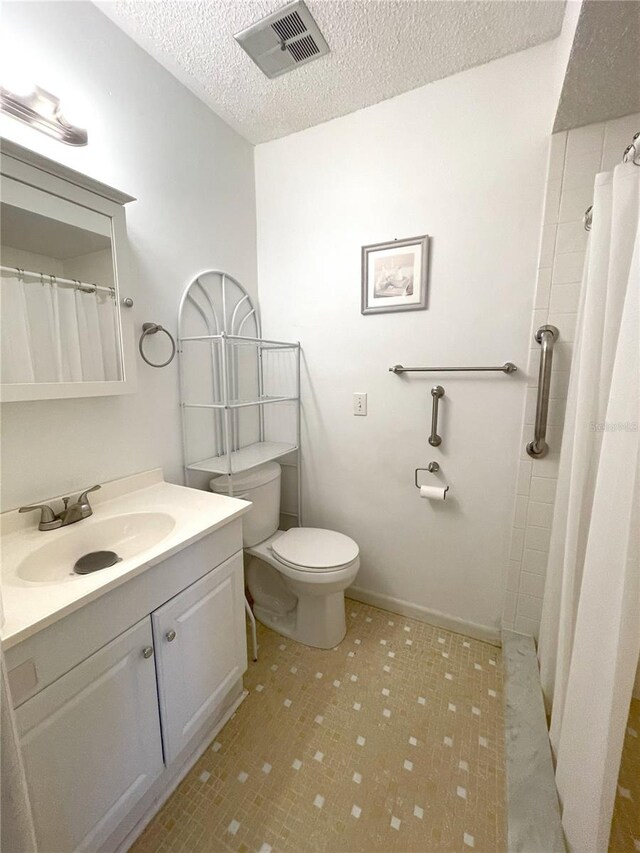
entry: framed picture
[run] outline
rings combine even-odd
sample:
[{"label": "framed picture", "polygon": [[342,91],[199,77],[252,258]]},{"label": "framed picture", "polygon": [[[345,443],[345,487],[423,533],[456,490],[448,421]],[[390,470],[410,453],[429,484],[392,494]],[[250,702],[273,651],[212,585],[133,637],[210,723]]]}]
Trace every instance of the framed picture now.
[{"label": "framed picture", "polygon": [[428,257],[428,234],[417,237],[366,246],[362,246],[362,314],[367,314],[426,309],[427,301]]}]

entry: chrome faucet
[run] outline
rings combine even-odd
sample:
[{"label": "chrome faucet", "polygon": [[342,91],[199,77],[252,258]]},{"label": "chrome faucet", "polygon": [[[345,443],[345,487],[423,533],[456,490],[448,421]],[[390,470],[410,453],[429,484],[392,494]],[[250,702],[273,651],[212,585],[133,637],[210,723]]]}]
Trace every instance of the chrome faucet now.
[{"label": "chrome faucet", "polygon": [[48,531],[69,525],[91,516],[93,512],[88,497],[89,493],[100,489],[101,485],[95,485],[81,493],[73,503],[69,505],[70,497],[63,497],[64,508],[57,515],[50,506],[45,504],[21,507],[18,512],[22,513],[38,510],[42,511],[38,527],[39,531]]}]

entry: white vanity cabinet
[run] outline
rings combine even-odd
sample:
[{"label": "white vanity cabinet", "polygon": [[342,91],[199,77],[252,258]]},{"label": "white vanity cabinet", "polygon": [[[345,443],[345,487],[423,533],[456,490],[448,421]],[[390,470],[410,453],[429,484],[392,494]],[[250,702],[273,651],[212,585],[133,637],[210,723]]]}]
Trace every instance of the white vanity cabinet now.
[{"label": "white vanity cabinet", "polygon": [[35,823],[39,851],[95,851],[159,776],[163,769],[162,745],[158,711],[151,620],[147,617],[22,705],[16,712]]},{"label": "white vanity cabinet", "polygon": [[156,664],[165,756],[168,765],[179,755],[234,683],[239,679],[246,668],[247,655],[244,616],[244,590],[242,554],[236,554],[220,567],[185,590],[152,614],[153,629],[157,655]]},{"label": "white vanity cabinet", "polygon": [[241,520],[237,518],[152,566],[139,575],[6,651],[9,673],[40,850],[49,853],[80,851],[110,853],[125,846],[177,783],[245,696],[241,679],[247,667]]}]

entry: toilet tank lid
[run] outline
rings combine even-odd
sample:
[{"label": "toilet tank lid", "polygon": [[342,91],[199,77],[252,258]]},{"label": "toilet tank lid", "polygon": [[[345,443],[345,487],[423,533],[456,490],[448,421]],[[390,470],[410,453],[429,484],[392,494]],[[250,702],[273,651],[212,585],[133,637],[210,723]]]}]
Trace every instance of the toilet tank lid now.
[{"label": "toilet tank lid", "polygon": [[327,569],[336,568],[347,565],[358,557],[359,549],[355,541],[345,535],[335,531],[323,529],[302,527],[290,529],[273,541],[272,548],[276,555],[288,564],[313,569]]},{"label": "toilet tank lid", "polygon": [[[254,468],[232,475],[234,493],[243,492],[266,484],[281,476],[281,468],[278,462],[272,461]],[[211,479],[209,484],[211,491],[224,494],[228,494],[228,479],[227,474]]]}]

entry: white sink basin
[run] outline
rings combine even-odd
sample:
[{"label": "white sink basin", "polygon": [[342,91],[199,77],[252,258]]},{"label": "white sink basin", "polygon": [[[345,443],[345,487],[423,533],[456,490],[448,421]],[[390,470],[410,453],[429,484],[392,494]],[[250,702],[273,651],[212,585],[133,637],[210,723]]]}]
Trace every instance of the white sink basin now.
[{"label": "white sink basin", "polygon": [[[0,549],[2,606],[4,611],[4,623],[1,627],[1,638],[5,650],[124,584],[208,534],[238,519],[248,511],[250,504],[238,499],[164,482],[160,468],[105,483],[94,496],[92,516],[66,527],[44,532],[38,530],[37,519],[12,510],[0,515]],[[94,551],[113,551],[122,559],[119,563],[85,575],[74,574],[73,568],[78,559]],[[44,501],[58,505],[59,495]],[[179,570],[180,560],[172,562],[172,570]]]},{"label": "white sink basin", "polygon": [[153,547],[169,535],[175,527],[175,520],[171,515],[161,512],[134,512],[100,519],[85,520],[58,530],[40,534],[44,538],[51,537],[18,564],[16,572],[19,578],[30,583],[55,584],[80,578],[73,570],[76,561],[89,552],[106,550],[113,551],[124,561],[133,558],[140,553]]}]

